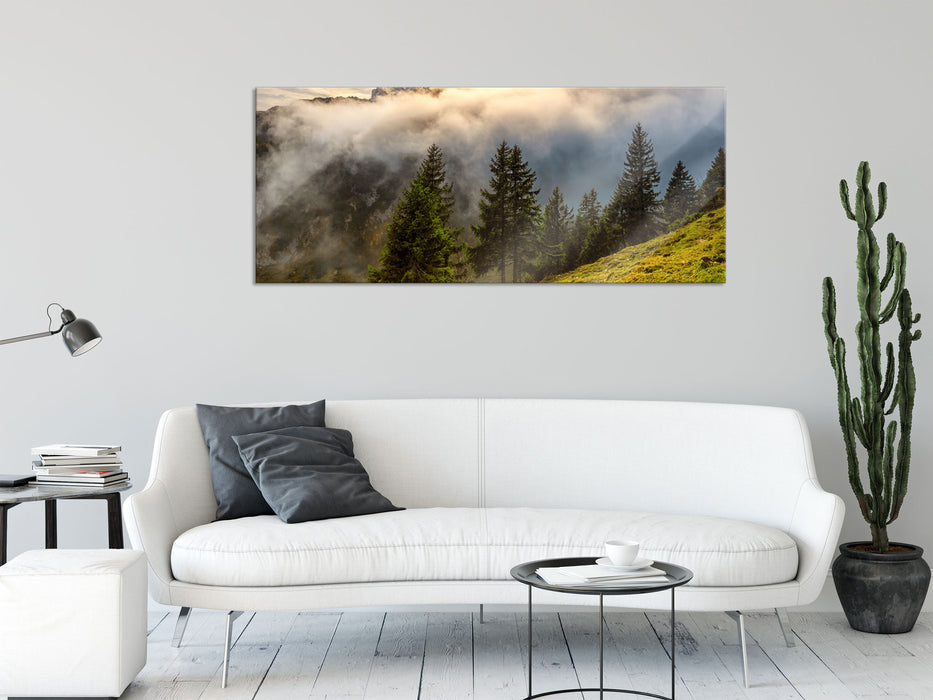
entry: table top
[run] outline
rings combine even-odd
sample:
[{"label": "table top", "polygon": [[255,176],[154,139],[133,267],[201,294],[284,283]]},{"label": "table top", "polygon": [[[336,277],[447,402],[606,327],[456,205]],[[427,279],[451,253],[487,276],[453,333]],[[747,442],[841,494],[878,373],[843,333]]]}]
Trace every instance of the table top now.
[{"label": "table top", "polygon": [[34,482],[21,486],[13,487],[0,487],[0,504],[14,504],[33,501],[44,501],[56,499],[85,498],[111,494],[129,489],[133,486],[128,480],[123,482],[102,486],[79,486],[38,484]]},{"label": "table top", "polygon": [[526,562],[513,567],[510,572],[513,578],[532,587],[569,593],[596,595],[629,595],[666,590],[683,585],[693,579],[693,572],[684,567],[671,563],[655,561],[652,566],[664,571],[669,579],[665,582],[654,582],[635,585],[630,584],[614,588],[603,583],[597,586],[577,585],[570,586],[548,584],[535,573],[538,568],[592,565],[596,563],[597,557],[576,557],[548,559]]}]

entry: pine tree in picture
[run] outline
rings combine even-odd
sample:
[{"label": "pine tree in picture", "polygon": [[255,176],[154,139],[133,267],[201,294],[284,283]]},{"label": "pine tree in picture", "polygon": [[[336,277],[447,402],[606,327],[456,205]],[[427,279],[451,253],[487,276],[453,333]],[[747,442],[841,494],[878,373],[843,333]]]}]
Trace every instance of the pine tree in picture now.
[{"label": "pine tree in picture", "polygon": [[449,228],[448,223],[453,204],[452,187],[446,180],[442,153],[436,145],[432,145],[415,176],[400,198],[387,228],[385,245],[377,268],[369,267],[369,282],[449,282],[455,279],[450,258],[458,249],[457,233]]},{"label": "pine tree in picture", "polygon": [[694,209],[697,192],[697,188],[694,180],[687,169],[682,160],[678,160],[669,181],[663,202],[663,208],[666,219],[670,222],[677,221]]},{"label": "pine tree in picture", "polygon": [[473,226],[472,230],[477,242],[470,250],[470,259],[478,274],[497,268],[501,282],[507,282],[507,267],[511,263],[511,282],[520,281],[522,270],[526,267],[534,239],[534,228],[541,208],[536,199],[541,189],[535,188],[536,174],[524,159],[521,148],[517,145],[511,147],[502,140],[489,164],[490,176],[488,187],[482,189],[479,204],[480,223]]}]

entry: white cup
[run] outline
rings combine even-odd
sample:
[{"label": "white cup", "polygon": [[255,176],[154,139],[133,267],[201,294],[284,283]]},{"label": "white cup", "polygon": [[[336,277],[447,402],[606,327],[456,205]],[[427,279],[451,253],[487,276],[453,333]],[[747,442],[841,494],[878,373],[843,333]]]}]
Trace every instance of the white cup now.
[{"label": "white cup", "polygon": [[608,557],[613,564],[619,566],[624,566],[632,564],[637,557],[639,549],[639,543],[635,541],[625,540],[610,540],[605,542],[605,549]]}]

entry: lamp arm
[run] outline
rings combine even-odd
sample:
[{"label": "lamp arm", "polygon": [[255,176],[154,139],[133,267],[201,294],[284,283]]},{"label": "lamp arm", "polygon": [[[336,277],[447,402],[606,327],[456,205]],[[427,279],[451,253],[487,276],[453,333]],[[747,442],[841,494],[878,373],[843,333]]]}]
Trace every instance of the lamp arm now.
[{"label": "lamp arm", "polygon": [[9,344],[53,335],[61,331],[61,329],[54,331],[46,331],[38,333],[16,337],[0,340],[0,345]]}]

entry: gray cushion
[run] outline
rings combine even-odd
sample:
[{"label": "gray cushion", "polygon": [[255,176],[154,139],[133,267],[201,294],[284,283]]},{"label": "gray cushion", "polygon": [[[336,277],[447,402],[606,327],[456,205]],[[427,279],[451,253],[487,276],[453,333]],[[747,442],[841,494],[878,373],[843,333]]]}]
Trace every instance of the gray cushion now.
[{"label": "gray cushion", "polygon": [[320,427],[292,427],[233,437],[244,463],[274,512],[286,523],[293,523],[400,510],[372,487],[367,473],[360,462],[353,457],[353,443],[350,431]]},{"label": "gray cushion", "polygon": [[301,425],[324,426],[325,400],[314,403],[282,406],[252,407],[217,406],[197,404],[196,408],[199,422],[209,453],[210,472],[217,506],[216,516],[217,520],[259,515],[273,514],[272,510],[244,465],[232,436]]}]

